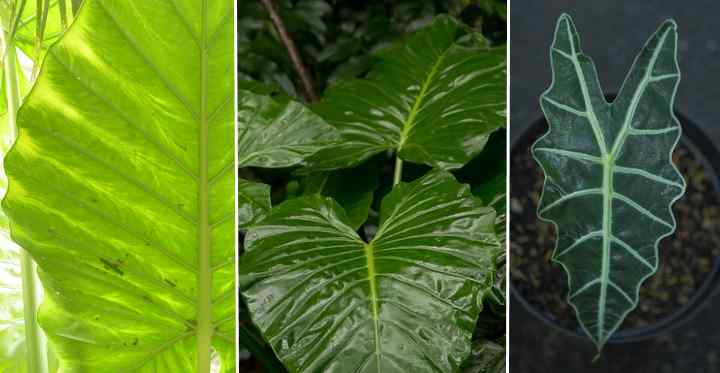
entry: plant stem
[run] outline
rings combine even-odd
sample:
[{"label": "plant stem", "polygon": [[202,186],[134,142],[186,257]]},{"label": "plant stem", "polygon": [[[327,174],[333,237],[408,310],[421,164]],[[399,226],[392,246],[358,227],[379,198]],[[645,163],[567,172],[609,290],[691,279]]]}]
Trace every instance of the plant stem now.
[{"label": "plant stem", "polygon": [[37,321],[37,312],[41,299],[42,293],[39,287],[39,280],[37,276],[35,264],[27,250],[21,249],[21,265],[23,298],[25,333],[28,364],[30,372],[39,373],[47,373],[48,369],[46,343],[45,337]]},{"label": "plant stem", "polygon": [[37,25],[35,43],[35,62],[33,65],[31,81],[34,81],[39,71],[41,61],[42,47],[49,9],[50,0],[37,0]]},{"label": "plant stem", "polygon": [[[26,346],[29,371],[35,373],[48,373],[46,342],[45,337],[37,322],[37,312],[42,293],[36,271],[36,267],[29,253],[21,249],[21,271],[23,294],[23,302]],[[5,74],[7,107],[8,132],[13,142],[17,136],[16,119],[21,100],[17,72],[17,61],[16,48],[13,38],[8,36],[4,32],[0,32],[4,49],[3,65]]]},{"label": "plant stem", "polygon": [[402,174],[403,160],[397,155],[396,154],[395,171],[394,170],[393,186],[394,186],[400,183],[402,179]]},{"label": "plant stem", "polygon": [[66,31],[68,25],[67,14],[67,10],[66,1],[64,0],[58,0],[58,5],[60,13],[61,22],[62,30]]},{"label": "plant stem", "polygon": [[82,2],[82,0],[72,0],[72,4],[71,2],[73,16],[76,16]]},{"label": "plant stem", "polygon": [[209,182],[208,167],[209,155],[208,142],[209,138],[208,119],[208,30],[208,0],[202,0],[202,29],[201,51],[201,77],[200,86],[201,102],[199,132],[199,149],[198,192],[197,199],[199,216],[197,232],[198,236],[198,250],[197,254],[198,262],[197,289],[198,294],[197,333],[197,373],[209,373],[211,366],[211,346],[213,333],[212,316],[212,275],[210,246],[209,205]]},{"label": "plant stem", "polygon": [[277,12],[271,0],[262,0],[262,2],[265,7],[276,30],[277,31],[282,42],[286,48],[289,54],[295,69],[301,80],[303,86],[305,99],[310,102],[314,102],[319,99],[314,90],[312,80],[308,71],[303,63],[294,41],[292,39],[289,35],[281,18]]}]

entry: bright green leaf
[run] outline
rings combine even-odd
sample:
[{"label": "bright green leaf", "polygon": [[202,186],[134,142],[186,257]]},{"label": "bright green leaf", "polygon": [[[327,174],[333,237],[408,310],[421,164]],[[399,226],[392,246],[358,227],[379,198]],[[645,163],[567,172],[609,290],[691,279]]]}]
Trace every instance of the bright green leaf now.
[{"label": "bright green leaf", "polygon": [[545,172],[545,182],[537,216],[557,225],[559,237],[553,257],[568,272],[569,284],[568,302],[573,306],[582,327],[600,350],[627,315],[637,305],[639,289],[643,281],[658,270],[658,241],[674,232],[676,225],[671,206],[685,191],[685,182],[671,161],[671,154],[680,137],[680,126],[673,113],[673,103],[679,79],[676,24],[667,20],[649,40],[638,56],[617,98],[610,104],[604,98],[593,63],[580,49],[579,37],[569,16],[563,15],[558,21],[552,49],[553,84],[541,97],[541,104],[551,130],[533,145],[533,154]]},{"label": "bright green leaf", "polygon": [[235,244],[233,79],[233,2],[177,0],[135,1],[86,0],[71,29],[48,51],[42,73],[19,114],[19,137],[6,162],[10,187],[3,207],[12,220],[12,238],[32,254],[39,266],[46,295],[39,319],[66,371],[151,372],[210,372],[210,345],[223,364],[221,372],[235,372],[234,248]]},{"label": "bright green leaf", "polygon": [[315,111],[342,133],[343,141],[337,146],[319,152],[309,162],[313,169],[334,169],[355,165],[375,154],[388,150],[397,150],[402,159],[445,169],[459,168],[482,150],[491,133],[505,124],[506,48],[487,48],[478,41],[479,37],[471,30],[452,18],[439,15],[431,25],[417,32],[404,44],[381,53],[367,79],[340,82],[328,90]]},{"label": "bright green leaf", "polygon": [[300,164],[309,156],[335,142],[339,139],[339,135],[335,129],[326,123],[318,116],[298,102],[285,100],[278,102],[268,96],[259,95],[246,91],[239,92],[238,134],[239,167],[288,167]]},{"label": "bright green leaf", "polygon": [[247,233],[245,241],[245,252],[240,261],[241,291],[255,323],[290,372],[368,372],[399,371],[424,372],[455,372],[470,352],[470,341],[482,303],[482,294],[492,283],[493,261],[499,247],[492,228],[496,213],[471,196],[468,186],[459,184],[448,172],[435,172],[408,184],[399,184],[382,200],[380,228],[371,243],[364,243],[351,226],[343,209],[332,199],[315,195],[292,199],[272,209],[266,218]]}]

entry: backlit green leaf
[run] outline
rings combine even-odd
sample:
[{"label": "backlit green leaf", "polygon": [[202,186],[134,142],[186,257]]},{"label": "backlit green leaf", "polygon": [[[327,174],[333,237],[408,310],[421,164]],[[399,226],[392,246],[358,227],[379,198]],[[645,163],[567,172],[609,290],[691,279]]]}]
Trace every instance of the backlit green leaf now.
[{"label": "backlit green leaf", "polygon": [[445,169],[459,168],[482,150],[491,133],[505,124],[505,89],[506,77],[505,48],[487,48],[482,44],[478,35],[452,18],[439,15],[432,24],[412,35],[406,43],[381,53],[368,78],[342,82],[328,89],[322,101],[314,110],[342,133],[343,140],[339,145],[320,152],[309,160],[312,169],[333,169],[355,165],[375,154],[388,150],[397,150],[402,159]]},{"label": "backlit green leaf", "polygon": [[233,3],[221,0],[164,0],[146,1],[86,0],[70,30],[48,51],[41,75],[18,115],[19,137],[6,162],[10,188],[3,205],[11,220],[12,238],[32,254],[39,266],[46,294],[39,319],[66,372],[210,372],[211,347],[221,360],[221,372],[235,372],[234,248],[235,244],[233,79]]},{"label": "backlit green leaf", "polygon": [[562,264],[568,274],[569,286],[568,302],[573,306],[582,327],[600,350],[626,316],[637,305],[639,288],[644,280],[656,272],[658,264],[658,241],[675,231],[676,223],[670,206],[684,193],[685,182],[671,161],[671,154],[680,136],[680,126],[673,113],[673,103],[679,79],[676,24],[667,20],[649,40],[636,59],[617,98],[611,103],[607,102],[600,87],[593,62],[580,50],[578,35],[569,16],[563,15],[558,21],[551,54],[554,82],[541,98],[541,104],[551,130],[533,145],[533,154],[545,172],[545,183],[538,211],[539,217],[556,224],[559,239],[552,259]]},{"label": "backlit green leaf", "polygon": [[493,231],[494,211],[484,206],[470,194],[469,187],[458,183],[449,173],[435,172],[408,184],[399,184],[382,200],[380,228],[371,242],[365,243],[355,232],[342,208],[330,198],[314,195],[292,199],[272,209],[268,216],[250,230],[245,239],[245,252],[240,261],[241,291],[255,323],[290,372],[367,372],[400,371],[423,372],[455,372],[470,352],[470,341],[482,303],[483,294],[492,284],[494,258],[498,250],[498,243]]}]

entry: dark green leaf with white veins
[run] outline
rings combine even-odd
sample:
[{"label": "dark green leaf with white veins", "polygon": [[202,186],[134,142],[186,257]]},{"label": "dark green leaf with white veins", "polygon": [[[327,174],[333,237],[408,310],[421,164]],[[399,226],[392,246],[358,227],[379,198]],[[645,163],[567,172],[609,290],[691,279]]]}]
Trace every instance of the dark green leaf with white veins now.
[{"label": "dark green leaf with white veins", "polygon": [[246,167],[250,166],[272,168],[288,167],[301,164],[309,156],[339,140],[339,133],[321,118],[300,103],[290,100],[277,101],[269,96],[256,94],[249,91],[240,90],[239,94],[238,131],[239,137],[237,146],[239,151],[238,162],[240,167]]},{"label": "dark green leaf with white veins", "polygon": [[235,208],[233,83],[233,3],[223,0],[157,0],[151,1],[85,0],[72,26],[48,52],[41,73],[18,115],[19,136],[5,163],[10,186],[3,206],[11,220],[12,238],[31,253],[38,265],[46,294],[39,320],[61,362],[63,372],[210,372],[211,349],[220,357],[220,372],[235,372]]},{"label": "dark green leaf with white veins", "polygon": [[343,142],[338,146],[320,152],[308,162],[313,169],[341,168],[357,164],[375,154],[388,150],[397,150],[402,159],[445,169],[459,168],[482,150],[491,133],[505,124],[505,93],[506,73],[505,48],[489,48],[484,46],[479,35],[452,18],[439,15],[432,24],[411,36],[407,42],[381,54],[367,78],[342,82],[330,88],[321,102],[314,110],[342,133]]},{"label": "dark green leaf with white veins", "polygon": [[672,163],[671,154],[680,136],[680,126],[673,114],[673,102],[679,79],[679,71],[676,58],[677,36],[675,23],[667,20],[648,41],[636,59],[617,98],[610,104],[605,99],[592,61],[581,52],[577,33],[569,16],[563,15],[558,21],[551,54],[553,84],[541,97],[541,104],[551,130],[533,145],[533,154],[545,172],[545,183],[538,211],[539,218],[555,223],[558,229],[558,240],[553,258],[565,267],[569,280],[568,301],[574,308],[581,325],[600,350],[626,316],[637,305],[639,288],[644,280],[658,269],[658,240],[671,234],[677,226],[670,207],[684,192],[685,182]]},{"label": "dark green leaf with white veins", "polygon": [[248,232],[245,243],[246,252],[240,259],[240,274],[241,291],[255,323],[291,372],[454,372],[470,352],[470,341],[482,302],[483,293],[492,285],[493,261],[499,247],[493,231],[495,212],[472,197],[467,186],[459,184],[448,172],[435,172],[408,184],[399,184],[382,200],[380,228],[371,243],[364,242],[348,224],[348,219],[341,207],[330,198],[314,195],[290,200],[273,209],[265,219]]}]

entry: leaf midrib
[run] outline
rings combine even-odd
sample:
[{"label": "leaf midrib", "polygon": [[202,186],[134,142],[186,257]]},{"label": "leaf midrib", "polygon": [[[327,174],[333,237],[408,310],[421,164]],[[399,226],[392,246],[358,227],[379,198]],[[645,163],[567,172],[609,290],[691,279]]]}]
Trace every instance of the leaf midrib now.
[{"label": "leaf midrib", "polygon": [[409,136],[411,130],[415,123],[415,118],[420,110],[424,100],[429,90],[431,82],[432,82],[440,66],[443,62],[447,53],[455,43],[453,43],[439,55],[436,61],[431,68],[424,80],[420,91],[416,97],[409,113],[405,121],[402,123],[402,127],[400,137],[398,144],[397,150],[398,154],[402,149]]},{"label": "leaf midrib", "polygon": [[379,300],[377,286],[374,252],[373,243],[363,243],[364,253],[366,261],[370,294],[370,299],[372,315],[374,344],[375,347],[374,352],[376,363],[377,372],[381,372],[380,363],[380,345],[379,314]]},{"label": "leaf midrib", "polygon": [[199,138],[198,149],[199,155],[198,209],[199,213],[198,226],[198,272],[197,283],[198,287],[197,336],[197,373],[206,373],[210,371],[210,352],[213,332],[212,315],[212,268],[210,250],[210,236],[209,189],[210,185],[208,144],[209,140],[208,105],[208,0],[203,0],[201,6],[201,42],[200,46],[201,66],[201,79],[200,83],[201,97],[199,121]]},{"label": "leaf midrib", "polygon": [[610,152],[608,154],[606,142],[590,99],[587,84],[578,60],[574,41],[568,23],[566,29],[568,38],[571,48],[572,61],[578,78],[586,109],[587,116],[600,149],[603,168],[602,192],[603,198],[603,219],[602,234],[603,242],[601,275],[600,280],[600,298],[598,304],[597,339],[600,345],[605,344],[603,335],[607,297],[607,288],[609,280],[610,266],[610,247],[612,240],[612,203],[614,191],[613,178],[616,158],[624,145],[626,139],[640,99],[646,88],[655,66],[656,61],[663,46],[670,29],[665,31],[658,42],[645,71],[643,78],[634,93],[624,119],[620,132],[614,142]]}]

